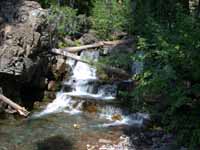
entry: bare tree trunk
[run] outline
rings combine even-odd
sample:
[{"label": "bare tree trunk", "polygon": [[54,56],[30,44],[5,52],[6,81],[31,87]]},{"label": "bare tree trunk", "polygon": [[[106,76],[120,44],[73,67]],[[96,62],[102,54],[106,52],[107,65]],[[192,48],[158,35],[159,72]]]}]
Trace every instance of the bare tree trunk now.
[{"label": "bare tree trunk", "polygon": [[135,16],[136,14],[137,2],[137,0],[132,0],[132,15]]},{"label": "bare tree trunk", "polygon": [[181,3],[186,13],[189,14],[190,12],[190,8],[189,1],[191,0],[181,0]]},{"label": "bare tree trunk", "polygon": [[198,1],[197,12],[197,17],[200,17],[200,0]]}]

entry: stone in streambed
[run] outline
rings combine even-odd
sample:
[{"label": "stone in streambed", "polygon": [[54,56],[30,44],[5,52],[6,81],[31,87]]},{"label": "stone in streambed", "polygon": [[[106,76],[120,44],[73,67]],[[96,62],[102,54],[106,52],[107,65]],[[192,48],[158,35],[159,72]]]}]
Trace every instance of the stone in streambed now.
[{"label": "stone in streambed", "polygon": [[90,113],[96,113],[97,111],[97,106],[93,105],[90,105],[86,107],[85,110],[86,111]]},{"label": "stone in streambed", "polygon": [[122,120],[122,116],[119,114],[115,114],[112,116],[112,120],[115,121],[121,121]]},{"label": "stone in streambed", "polygon": [[107,144],[111,144],[113,142],[111,140],[103,139],[99,139],[99,141],[97,142]]},{"label": "stone in streambed", "polygon": [[79,129],[80,127],[80,125],[78,124],[73,124],[73,128],[75,129]]}]

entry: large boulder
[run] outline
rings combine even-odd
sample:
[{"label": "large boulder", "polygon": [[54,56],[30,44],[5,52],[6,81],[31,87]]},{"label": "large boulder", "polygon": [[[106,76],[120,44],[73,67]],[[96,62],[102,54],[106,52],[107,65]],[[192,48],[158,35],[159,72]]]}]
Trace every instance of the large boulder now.
[{"label": "large boulder", "polygon": [[0,68],[0,87],[2,87],[4,94],[8,97],[15,100],[20,103],[25,105],[27,107],[32,107],[34,101],[42,99],[44,89],[46,80],[48,80],[49,66],[49,59],[47,56],[48,51],[50,47],[51,43],[50,37],[53,37],[50,34],[52,30],[47,22],[47,17],[48,11],[41,8],[40,4],[34,1],[20,0],[1,0],[0,3]]}]

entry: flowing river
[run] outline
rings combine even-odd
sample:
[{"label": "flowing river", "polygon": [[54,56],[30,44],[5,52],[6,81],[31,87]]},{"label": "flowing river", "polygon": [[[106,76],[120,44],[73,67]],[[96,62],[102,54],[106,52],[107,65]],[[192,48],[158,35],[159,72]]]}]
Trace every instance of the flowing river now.
[{"label": "flowing river", "polygon": [[[68,59],[66,63],[70,65],[72,70],[72,74],[68,81],[63,81],[62,89],[57,94],[56,99],[49,103],[42,111],[34,111],[30,117],[25,119],[13,119],[11,116],[10,119],[0,119],[0,150],[134,150],[134,148],[131,144],[129,137],[124,134],[124,129],[128,127],[135,126],[139,127],[143,125],[145,119],[149,119],[148,115],[139,113],[133,114],[128,113],[125,109],[123,109],[118,106],[116,97],[117,93],[117,84],[106,84],[99,81],[96,75],[96,69],[87,64]],[[81,53],[81,57],[98,61],[99,55],[99,51],[85,51]]]}]

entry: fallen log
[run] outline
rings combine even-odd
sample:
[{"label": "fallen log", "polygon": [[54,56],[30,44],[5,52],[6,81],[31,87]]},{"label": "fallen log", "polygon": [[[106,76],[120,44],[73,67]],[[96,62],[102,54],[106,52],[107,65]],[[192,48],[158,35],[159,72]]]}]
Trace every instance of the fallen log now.
[{"label": "fallen log", "polygon": [[[89,61],[82,59],[81,58],[81,57],[74,54],[73,54],[61,49],[53,49],[50,51],[56,54],[65,56],[81,62],[86,63],[90,65],[96,66],[94,65],[97,63]],[[107,71],[105,72],[111,72],[113,74],[117,74],[121,76],[124,76],[125,78],[129,78],[130,76],[127,72],[122,69],[114,67],[109,66],[102,64],[100,64],[100,67],[105,70]]]},{"label": "fallen log", "polygon": [[124,40],[108,41],[101,41],[97,43],[86,45],[73,47],[69,47],[61,49],[59,50],[63,50],[68,52],[75,53],[85,49],[88,49],[102,47],[108,45],[108,46],[110,45],[114,46],[122,44],[128,44],[133,42],[133,39],[126,39],[128,40]]},{"label": "fallen log", "polygon": [[20,115],[25,116],[25,117],[29,115],[30,111],[29,113],[24,107],[22,107],[11,100],[4,96],[5,95],[0,94],[0,100],[1,100],[17,111]]},{"label": "fallen log", "polygon": [[56,54],[59,55],[65,56],[73,59],[84,63],[90,64],[90,62],[86,60],[81,59],[81,57],[74,54],[68,52],[62,49],[52,49],[51,52]]}]

